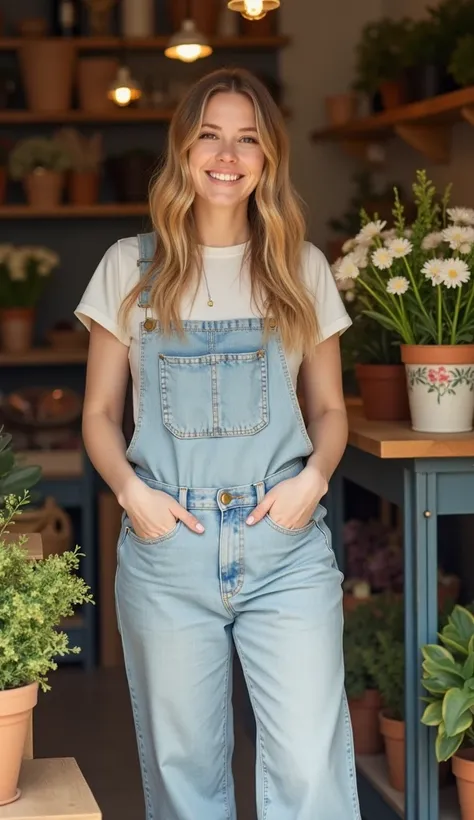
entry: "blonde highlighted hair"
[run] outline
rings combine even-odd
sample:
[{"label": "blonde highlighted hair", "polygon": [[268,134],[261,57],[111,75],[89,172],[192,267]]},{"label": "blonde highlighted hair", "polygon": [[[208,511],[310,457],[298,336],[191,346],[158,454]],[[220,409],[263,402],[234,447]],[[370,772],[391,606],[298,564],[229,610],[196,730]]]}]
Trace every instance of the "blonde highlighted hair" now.
[{"label": "blonde highlighted hair", "polygon": [[249,236],[248,251],[253,296],[262,311],[266,325],[269,317],[275,319],[286,349],[310,350],[318,338],[318,324],[314,303],[302,279],[302,253],[305,231],[305,222],[300,201],[291,184],[289,173],[289,142],[282,114],[266,87],[251,73],[242,69],[222,69],[205,76],[193,86],[178,106],[170,125],[166,158],[150,189],[150,209],[157,240],[155,256],[148,272],[126,297],[122,306],[122,320],[126,319],[144,289],[149,289],[149,302],[165,333],[175,329],[181,333],[183,328],[180,312],[182,295],[202,269],[199,239],[193,215],[194,188],[189,167],[189,150],[199,136],[206,106],[211,97],[218,93],[236,93],[246,95],[254,105],[258,138],[265,157],[262,176],[248,203]]}]

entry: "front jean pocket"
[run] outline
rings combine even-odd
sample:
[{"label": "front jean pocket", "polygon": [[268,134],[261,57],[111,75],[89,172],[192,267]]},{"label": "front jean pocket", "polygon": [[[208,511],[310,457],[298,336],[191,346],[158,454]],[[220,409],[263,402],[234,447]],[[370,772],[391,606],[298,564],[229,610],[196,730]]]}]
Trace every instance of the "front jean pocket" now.
[{"label": "front jean pocket", "polygon": [[273,529],[280,532],[285,535],[296,536],[304,534],[312,530],[314,526],[319,526],[328,511],[321,505],[318,505],[309,522],[303,527],[290,529],[278,523],[272,519],[270,513],[267,514],[264,519]]},{"label": "front jean pocket", "polygon": [[172,529],[161,536],[154,538],[146,539],[138,536],[130,526],[126,526],[125,531],[125,538],[130,537],[131,541],[142,546],[151,547],[159,545],[168,541],[176,536],[182,524],[182,520],[177,520],[175,525]]},{"label": "front jean pocket", "polygon": [[269,424],[266,350],[246,353],[208,354],[200,356],[175,356],[159,355],[159,367],[162,417],[164,426],[178,439],[254,435]]}]

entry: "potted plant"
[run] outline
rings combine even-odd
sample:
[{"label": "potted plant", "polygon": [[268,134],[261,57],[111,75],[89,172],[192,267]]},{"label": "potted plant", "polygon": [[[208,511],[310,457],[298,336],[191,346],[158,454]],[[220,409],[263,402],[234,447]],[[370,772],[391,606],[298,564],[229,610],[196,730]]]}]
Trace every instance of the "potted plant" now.
[{"label": "potted plant", "polygon": [[435,748],[438,762],[452,760],[453,771],[456,777],[459,798],[463,820],[472,820],[474,811],[474,615],[466,607],[456,606],[439,634],[441,645],[425,645],[422,650],[423,658],[423,671],[422,684],[429,696],[423,699],[428,702],[421,719],[425,725],[436,728],[437,734]]},{"label": "potted plant", "polygon": [[428,9],[429,17],[435,25],[434,36],[437,58],[437,63],[440,68],[440,93],[446,93],[458,88],[459,84],[448,69],[459,40],[469,33],[474,32],[474,5],[473,0],[442,0],[440,2]]},{"label": "potted plant", "polygon": [[467,34],[459,40],[455,49],[454,49],[448,69],[455,82],[461,87],[474,85],[474,34]]},{"label": "potted plant", "polygon": [[103,139],[101,133],[96,133],[88,137],[81,134],[77,129],[69,128],[63,128],[55,136],[57,142],[63,147],[65,152],[71,158],[71,168],[68,175],[68,191],[70,201],[75,205],[86,206],[95,204],[98,200],[100,179],[100,171],[103,158]]},{"label": "potted plant", "polygon": [[0,508],[4,507],[6,496],[13,495],[17,496],[32,488],[40,480],[41,474],[41,468],[31,465],[22,465],[18,460],[13,451],[11,446],[12,438],[11,434],[4,433],[3,428],[0,428]]},{"label": "potted plant", "polygon": [[365,214],[362,227],[355,240],[355,246],[338,264],[335,274],[339,280],[354,279],[362,295],[367,293],[368,305],[366,314],[397,335],[401,343],[401,355],[406,367],[412,426],[417,431],[435,433],[452,433],[472,430],[474,406],[474,280],[471,276],[474,265],[474,209],[449,207],[449,187],[439,202],[434,185],[427,179],[426,171],[418,171],[413,189],[417,213],[413,226],[406,226],[404,208],[395,189],[394,204],[394,226],[387,234],[384,221],[369,219]]},{"label": "potted plant", "polygon": [[361,38],[356,47],[356,79],[354,85],[355,90],[363,91],[373,96],[376,92],[380,92],[384,109],[390,109],[402,105],[407,101],[406,64],[406,43],[411,22],[406,17],[395,20],[385,17],[379,20],[366,24],[362,32]]},{"label": "potted plant", "polygon": [[29,500],[26,492],[23,497],[7,496],[4,507],[0,512],[0,572],[2,579],[0,595],[0,617],[2,624],[2,652],[0,656],[0,805],[11,803],[20,797],[17,785],[30,716],[37,700],[39,686],[44,691],[49,690],[48,672],[57,668],[56,658],[81,651],[78,647],[70,647],[68,636],[58,629],[61,619],[73,614],[77,605],[92,602],[89,588],[77,574],[80,563],[79,548],[32,563],[24,547],[28,536],[20,536],[17,543],[6,542],[4,537],[12,519]]},{"label": "potted plant", "polygon": [[434,97],[444,92],[446,85],[446,67],[440,62],[440,27],[438,22],[430,17],[413,21],[407,36],[406,49],[406,60],[411,100],[415,101]]},{"label": "potted plant", "polygon": [[11,152],[9,158],[9,170],[12,178],[23,182],[29,205],[34,208],[45,210],[57,207],[60,202],[64,181],[64,172],[71,167],[71,159],[68,153],[57,140],[38,137],[33,137],[19,142]]},{"label": "potted plant", "polygon": [[59,257],[52,251],[43,247],[2,245],[0,249],[0,331],[3,350],[13,354],[22,353],[31,347],[32,342],[36,305],[48,281],[52,271],[59,263]]}]

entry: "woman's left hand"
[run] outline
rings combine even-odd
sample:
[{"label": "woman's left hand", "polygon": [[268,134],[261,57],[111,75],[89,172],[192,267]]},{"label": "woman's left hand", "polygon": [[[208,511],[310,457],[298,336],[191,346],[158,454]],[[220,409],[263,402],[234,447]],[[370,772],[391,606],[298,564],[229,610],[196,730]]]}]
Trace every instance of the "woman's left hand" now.
[{"label": "woman's left hand", "polygon": [[259,522],[268,514],[274,522],[288,529],[296,529],[304,527],[308,524],[321,499],[327,491],[329,485],[320,470],[312,466],[306,466],[298,476],[281,482],[269,491],[247,519],[247,524],[253,525]]}]

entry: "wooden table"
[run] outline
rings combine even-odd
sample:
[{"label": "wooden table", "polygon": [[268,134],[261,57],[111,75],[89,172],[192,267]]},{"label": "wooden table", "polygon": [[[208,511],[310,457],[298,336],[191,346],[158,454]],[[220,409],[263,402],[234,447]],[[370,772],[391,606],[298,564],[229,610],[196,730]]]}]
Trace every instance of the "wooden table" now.
[{"label": "wooden table", "polygon": [[366,421],[358,408],[349,410],[349,442],[346,452],[332,481],[328,495],[328,515],[338,562],[344,568],[342,532],[344,509],[344,480],[349,480],[398,506],[401,510],[404,542],[405,588],[405,686],[406,708],[406,793],[396,802],[384,775],[384,767],[380,760],[362,760],[357,767],[362,814],[366,820],[391,820],[403,815],[409,820],[456,820],[460,817],[455,794],[438,808],[438,771],[434,751],[434,731],[420,723],[423,705],[419,698],[425,693],[421,686],[421,645],[437,641],[438,612],[437,607],[437,531],[438,515],[474,514],[474,433],[435,436],[413,432],[408,424]]}]

